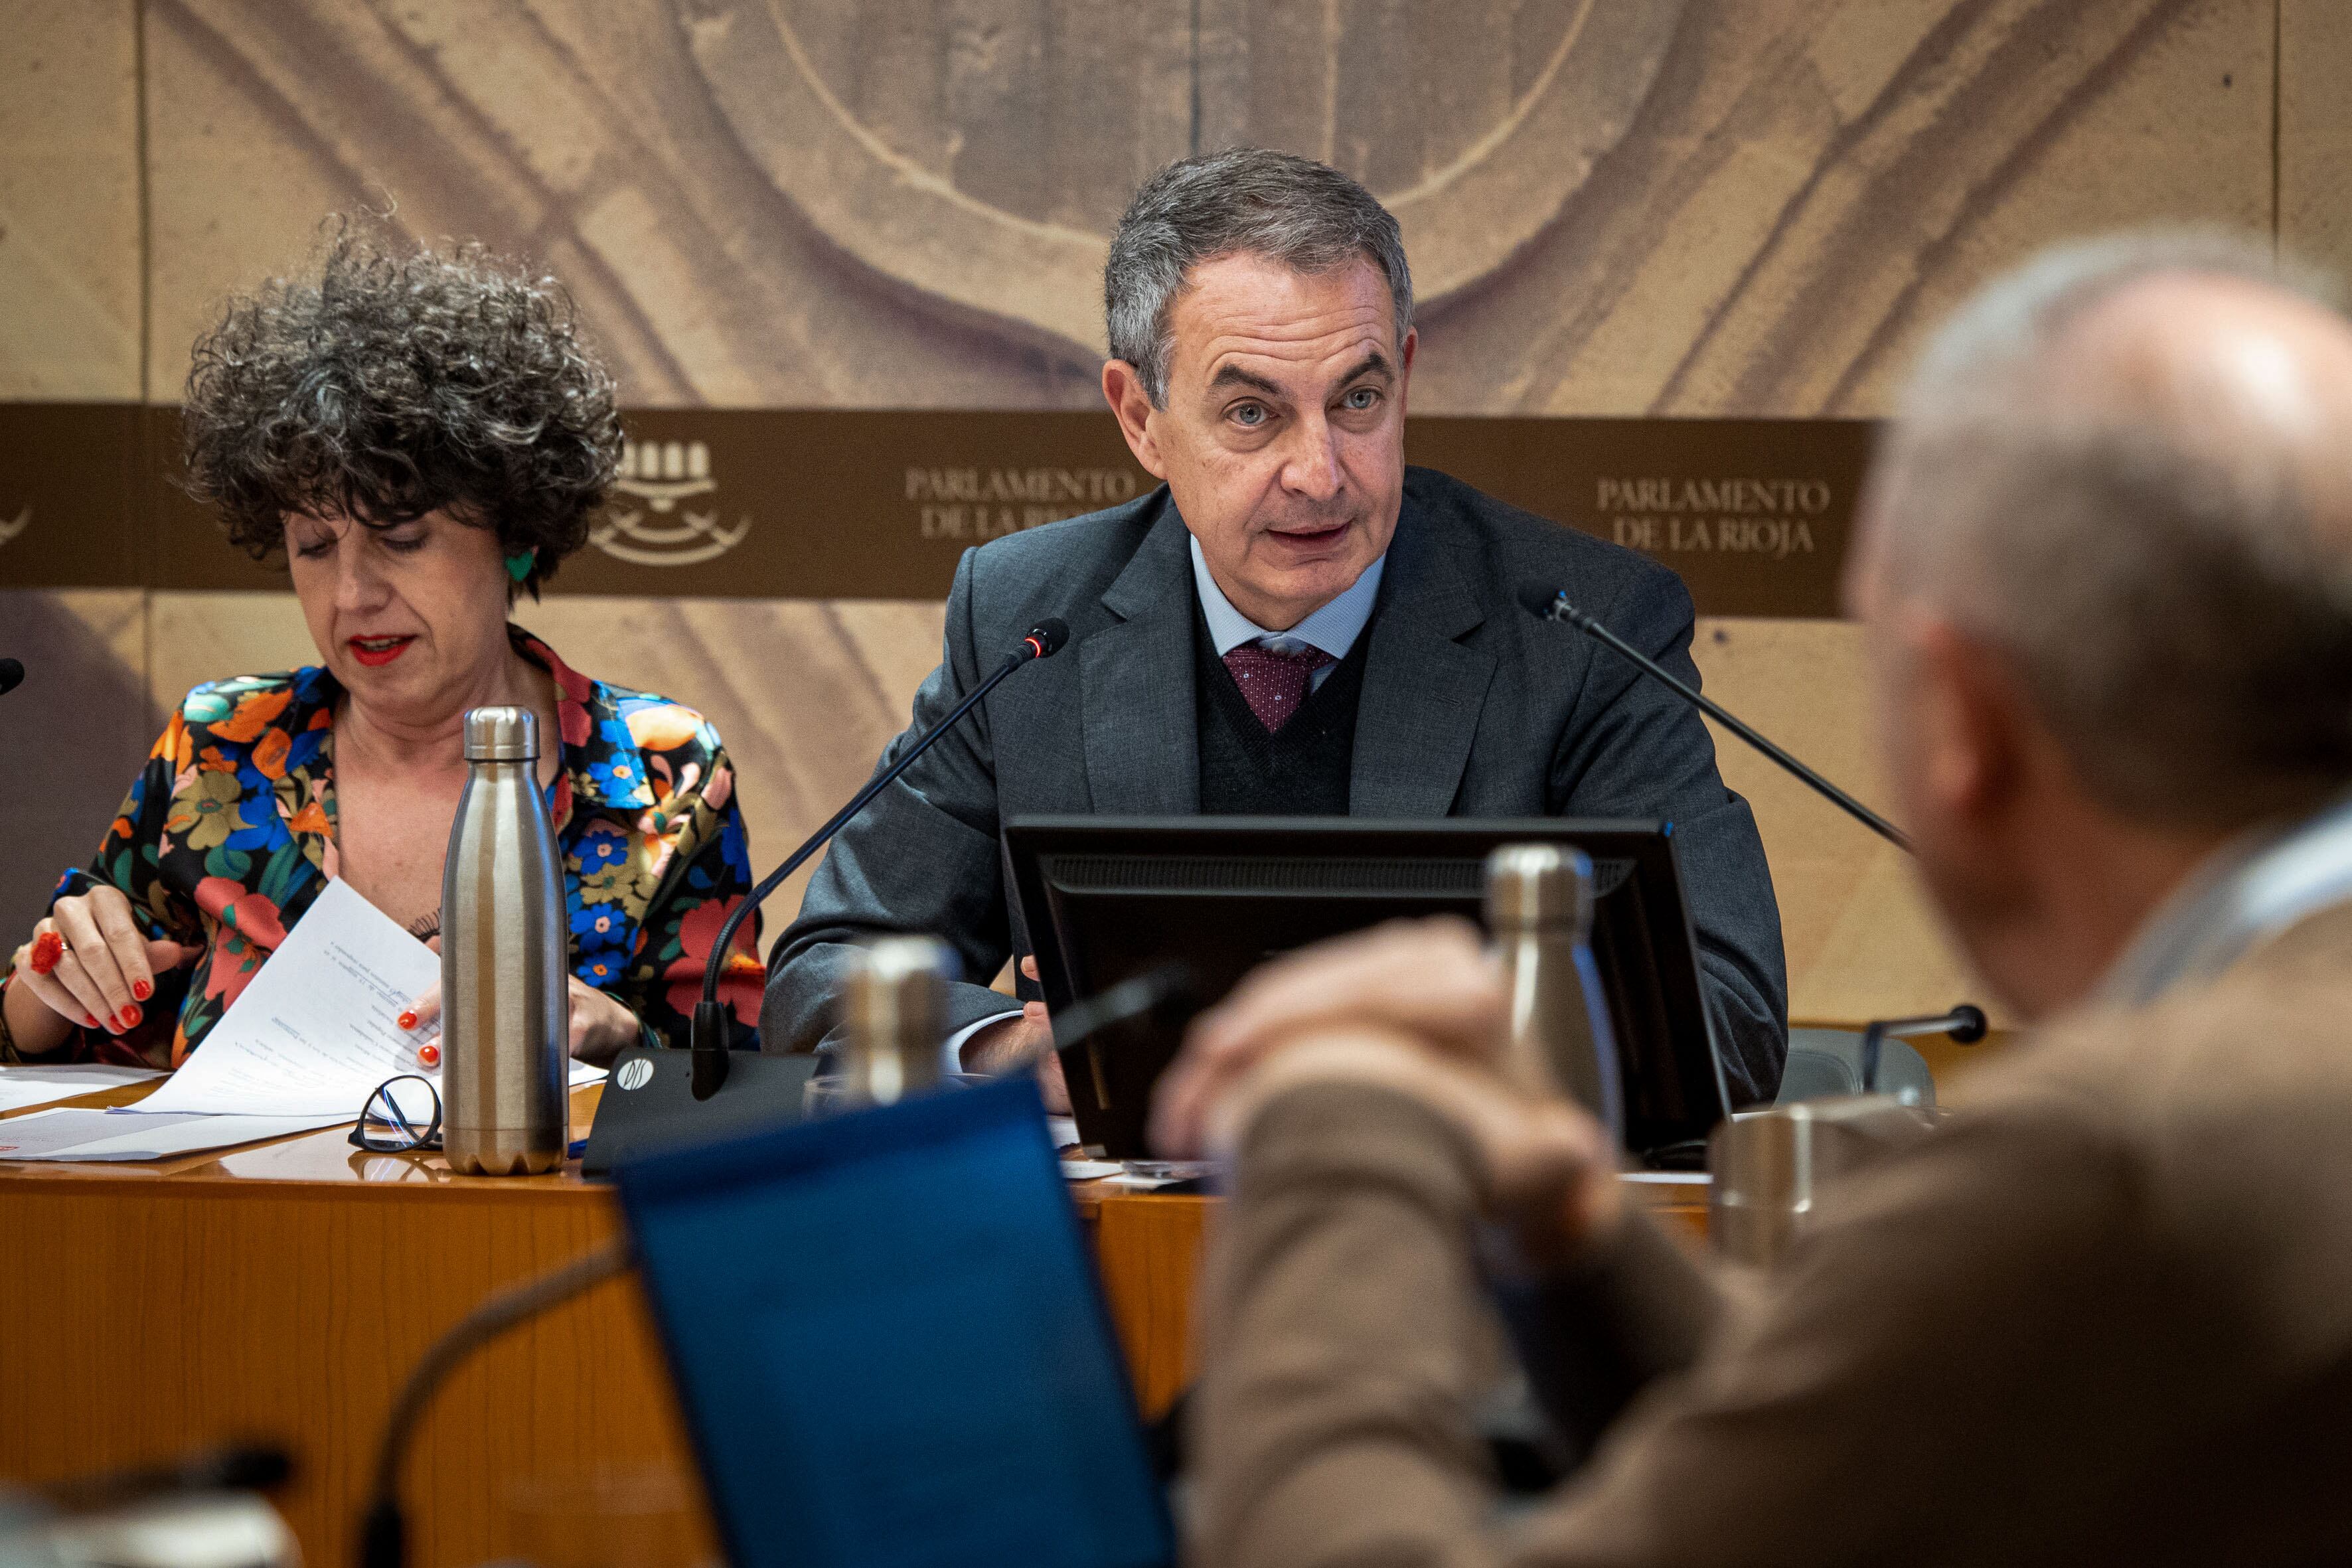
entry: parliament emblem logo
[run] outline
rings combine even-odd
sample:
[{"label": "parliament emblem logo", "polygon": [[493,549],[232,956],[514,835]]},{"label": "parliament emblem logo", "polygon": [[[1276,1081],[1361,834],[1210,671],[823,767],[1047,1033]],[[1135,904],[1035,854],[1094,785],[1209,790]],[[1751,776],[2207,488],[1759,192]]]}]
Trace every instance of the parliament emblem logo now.
[{"label": "parliament emblem logo", "polygon": [[610,555],[636,565],[685,567],[716,559],[742,542],[752,522],[742,515],[731,529],[722,524],[717,504],[698,511],[690,502],[717,491],[709,447],[704,441],[625,441],[616,489],[625,500],[615,500],[606,517],[592,528],[589,542]]},{"label": "parliament emblem logo", "polygon": [[614,1074],[614,1081],[622,1090],[634,1090],[641,1089],[649,1083],[654,1074],[652,1063],[639,1057],[623,1064]]}]

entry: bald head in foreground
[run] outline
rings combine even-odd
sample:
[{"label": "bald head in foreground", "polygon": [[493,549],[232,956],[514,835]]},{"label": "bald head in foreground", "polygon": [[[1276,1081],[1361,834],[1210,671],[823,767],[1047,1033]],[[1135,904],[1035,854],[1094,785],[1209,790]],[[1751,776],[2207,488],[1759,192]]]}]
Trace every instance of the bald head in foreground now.
[{"label": "bald head in foreground", "polygon": [[[2352,331],[2325,290],[2219,239],[2125,239],[2056,252],[1988,289],[1937,340],[1880,456],[1849,593],[1865,630],[1894,803],[1952,931],[2033,1038],[1970,1080],[1968,1104],[1934,1132],[1821,1194],[1814,1223],[1775,1269],[1729,1293],[1623,1206],[1598,1131],[1574,1106],[1525,1096],[1493,1070],[1503,1011],[1492,968],[1465,928],[1396,927],[1271,966],[1200,1024],[1155,1112],[1171,1147],[1232,1150],[1237,1168],[1208,1289],[1207,1366],[1197,1412],[1197,1562],[1223,1564],[2298,1563],[2352,1558]],[[1469,1420],[1497,1283],[1532,1307],[1528,1373],[1564,1426],[1600,1434],[1592,1457],[1538,1509],[1505,1527]]]}]

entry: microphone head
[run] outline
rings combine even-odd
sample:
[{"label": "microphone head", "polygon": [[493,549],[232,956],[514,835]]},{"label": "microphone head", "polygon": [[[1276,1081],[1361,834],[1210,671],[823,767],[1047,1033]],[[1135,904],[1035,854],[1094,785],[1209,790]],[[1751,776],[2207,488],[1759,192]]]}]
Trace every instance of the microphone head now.
[{"label": "microphone head", "polygon": [[1048,617],[1035,624],[1024,639],[1024,645],[1033,650],[1033,657],[1038,658],[1050,658],[1065,646],[1068,637],[1068,627],[1060,618]]},{"label": "microphone head", "polygon": [[1561,618],[1559,613],[1559,602],[1563,595],[1560,590],[1534,581],[1521,583],[1517,591],[1518,601],[1524,608],[1539,618],[1549,620]]},{"label": "microphone head", "polygon": [[21,683],[25,675],[25,669],[21,662],[12,658],[0,658],[0,694],[5,694]]}]

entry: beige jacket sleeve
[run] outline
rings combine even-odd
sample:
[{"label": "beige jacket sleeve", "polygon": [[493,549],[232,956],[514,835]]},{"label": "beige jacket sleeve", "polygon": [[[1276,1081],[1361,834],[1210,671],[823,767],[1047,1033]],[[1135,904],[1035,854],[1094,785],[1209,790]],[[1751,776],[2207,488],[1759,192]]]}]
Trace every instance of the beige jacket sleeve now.
[{"label": "beige jacket sleeve", "polygon": [[1937,1138],[1875,1177],[1832,1226],[1806,1242],[1752,1307],[1712,1316],[1673,1286],[1670,1256],[1637,1243],[1618,1253],[1618,1295],[1682,1322],[1691,1354],[1655,1354],[1657,1376],[1613,1426],[1592,1462],[1540,1509],[1506,1527],[1466,1412],[1479,1390],[1475,1348],[1486,1298],[1475,1249],[1476,1187],[1471,1152],[1437,1118],[1401,1096],[1360,1086],[1311,1086],[1268,1106],[1248,1133],[1206,1281],[1205,1366],[1197,1410],[1193,1562],[1229,1568],[1353,1565],[1830,1563],[1886,1560],[1892,1542],[1905,1561],[1999,1561],[2005,1546],[2050,1545],[2099,1465],[2146,1445],[2150,1400],[2210,1396],[2213,1376],[2169,1387],[2162,1363],[2194,1348],[2158,1301],[2177,1301],[2183,1282],[2138,1241],[2129,1178],[2118,1158],[2078,1124],[2038,1126],[2031,1116]]}]

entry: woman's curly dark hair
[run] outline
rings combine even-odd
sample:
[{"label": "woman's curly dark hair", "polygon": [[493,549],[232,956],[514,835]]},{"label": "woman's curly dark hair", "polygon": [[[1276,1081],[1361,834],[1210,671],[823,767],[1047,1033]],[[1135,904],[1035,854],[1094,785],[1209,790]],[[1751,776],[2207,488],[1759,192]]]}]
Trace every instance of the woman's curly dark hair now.
[{"label": "woman's curly dark hair", "polygon": [[470,244],[446,254],[380,241],[370,225],[336,219],[314,276],[272,281],[230,301],[220,322],[196,342],[183,416],[186,489],[199,500],[218,505],[230,541],[262,561],[281,545],[287,513],[343,515],[374,527],[389,527],[445,508],[471,524],[494,528],[504,554],[537,552],[521,586],[535,595],[560,559],[581,546],[616,476],[623,439],[613,378],[583,342],[568,292]]}]

